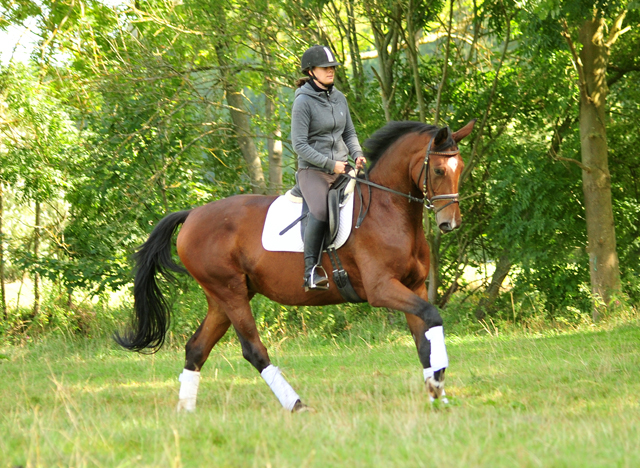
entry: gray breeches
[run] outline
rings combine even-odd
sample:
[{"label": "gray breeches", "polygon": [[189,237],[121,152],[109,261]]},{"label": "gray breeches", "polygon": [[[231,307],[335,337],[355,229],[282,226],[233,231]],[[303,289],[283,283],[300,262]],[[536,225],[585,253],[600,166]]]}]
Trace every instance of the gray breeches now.
[{"label": "gray breeches", "polygon": [[303,196],[307,203],[310,212],[317,220],[325,222],[328,221],[328,211],[327,204],[328,192],[331,186],[339,176],[339,174],[329,174],[321,171],[310,169],[300,169],[297,174],[298,183]]}]

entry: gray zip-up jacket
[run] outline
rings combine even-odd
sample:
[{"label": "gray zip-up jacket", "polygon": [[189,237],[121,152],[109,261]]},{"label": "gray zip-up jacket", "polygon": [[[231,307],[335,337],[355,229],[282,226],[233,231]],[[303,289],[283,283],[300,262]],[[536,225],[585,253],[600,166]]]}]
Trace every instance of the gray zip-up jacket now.
[{"label": "gray zip-up jacket", "polygon": [[292,112],[291,137],[294,149],[298,156],[298,165],[299,169],[314,167],[330,173],[334,171],[336,161],[346,161],[349,153],[355,159],[363,155],[351,117],[346,99],[343,93],[334,88],[328,93],[324,91],[317,92],[310,84],[306,84],[296,90]]}]

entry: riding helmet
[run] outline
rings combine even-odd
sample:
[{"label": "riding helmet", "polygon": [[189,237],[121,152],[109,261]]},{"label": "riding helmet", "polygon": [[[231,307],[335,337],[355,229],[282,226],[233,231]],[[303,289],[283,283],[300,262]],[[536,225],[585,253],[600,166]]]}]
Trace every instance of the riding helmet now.
[{"label": "riding helmet", "polygon": [[326,46],[314,45],[305,51],[301,60],[301,69],[303,73],[308,70],[314,67],[323,67],[340,66],[342,63],[337,62],[331,49]]}]

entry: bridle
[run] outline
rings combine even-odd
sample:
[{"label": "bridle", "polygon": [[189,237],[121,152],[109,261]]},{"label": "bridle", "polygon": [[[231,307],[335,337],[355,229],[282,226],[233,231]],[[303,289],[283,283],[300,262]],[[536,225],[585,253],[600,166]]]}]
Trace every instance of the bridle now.
[{"label": "bridle", "polygon": [[[428,189],[430,188],[433,193],[433,186],[429,177],[428,178],[429,173],[430,155],[434,155],[443,156],[449,158],[459,155],[459,150],[436,152],[431,150],[433,139],[428,144],[422,168],[418,177],[418,182],[421,178],[424,171],[423,194],[423,200],[426,209],[434,210],[434,213],[437,213],[450,205],[454,203],[459,203],[459,194],[457,193],[438,195],[433,196],[430,200],[428,197]],[[436,209],[432,202],[440,200],[451,200],[450,202]]]},{"label": "bridle", "polygon": [[[454,203],[459,203],[459,194],[455,193],[439,195],[436,195],[431,198],[428,197],[428,193],[429,187],[433,193],[433,188],[429,174],[430,155],[436,155],[450,158],[459,155],[459,150],[436,152],[431,150],[433,139],[431,139],[427,147],[422,167],[417,179],[421,181],[424,172],[424,180],[422,189],[423,197],[419,198],[415,197],[409,193],[400,192],[370,181],[366,169],[364,172],[364,178],[356,177],[346,174],[351,178],[356,179],[357,184],[361,183],[376,188],[407,198],[411,202],[423,203],[425,209],[432,210],[437,213],[447,207]],[[360,213],[355,227],[359,228],[369,210],[370,202],[363,214],[362,212],[363,200],[361,191],[358,185],[357,186],[360,199]],[[443,206],[436,208],[433,202],[441,200],[451,200]],[[369,200],[371,200],[371,190],[369,187]]]}]

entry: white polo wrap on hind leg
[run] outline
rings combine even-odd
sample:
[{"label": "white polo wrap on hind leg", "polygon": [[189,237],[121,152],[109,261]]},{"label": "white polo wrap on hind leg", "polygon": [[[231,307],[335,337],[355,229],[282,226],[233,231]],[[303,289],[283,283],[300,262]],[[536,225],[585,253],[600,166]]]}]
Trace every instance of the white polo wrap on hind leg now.
[{"label": "white polo wrap on hind leg", "polygon": [[177,410],[180,411],[194,412],[196,408],[196,403],[197,395],[200,379],[200,372],[183,369],[183,372],[179,375],[179,380],[181,383],[179,394],[179,400]]},{"label": "white polo wrap on hind leg", "polygon": [[292,412],[296,402],[300,399],[298,395],[282,375],[279,368],[270,364],[270,365],[261,371],[261,376],[269,386],[284,408]]},{"label": "white polo wrap on hind leg", "polygon": [[448,367],[448,358],[444,338],[443,326],[432,327],[432,328],[425,332],[425,337],[430,343],[430,368],[435,372]]}]

